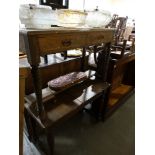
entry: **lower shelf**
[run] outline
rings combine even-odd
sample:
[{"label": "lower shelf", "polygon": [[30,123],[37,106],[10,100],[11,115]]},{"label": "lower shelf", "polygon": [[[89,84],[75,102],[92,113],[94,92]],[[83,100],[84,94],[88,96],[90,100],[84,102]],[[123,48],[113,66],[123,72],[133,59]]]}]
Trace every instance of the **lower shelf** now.
[{"label": "lower shelf", "polygon": [[59,94],[54,97],[52,102],[48,104],[46,104],[45,109],[46,115],[47,117],[45,121],[41,121],[37,116],[35,108],[35,104],[34,102],[28,103],[25,104],[25,107],[32,117],[39,123],[42,128],[44,128],[48,126],[53,126],[77,113],[79,111],[88,103],[89,103],[95,100],[96,98],[101,96],[105,90],[109,87],[109,83],[98,80],[93,77],[88,80],[84,82],[74,86],[67,90]]},{"label": "lower shelf", "polygon": [[119,101],[121,99],[132,90],[133,90],[133,86],[127,85],[125,85],[121,84],[120,86],[112,91],[109,97],[108,106],[109,107],[115,106]]}]

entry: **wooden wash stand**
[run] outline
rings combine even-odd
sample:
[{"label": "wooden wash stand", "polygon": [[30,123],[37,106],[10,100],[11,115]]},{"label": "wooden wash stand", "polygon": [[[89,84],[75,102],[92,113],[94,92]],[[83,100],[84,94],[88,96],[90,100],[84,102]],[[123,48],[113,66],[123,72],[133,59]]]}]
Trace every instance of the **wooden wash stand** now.
[{"label": "wooden wash stand", "polygon": [[[61,121],[66,119],[74,115],[88,103],[93,101],[99,97],[104,96],[105,91],[108,89],[109,85],[106,81],[109,60],[110,50],[110,44],[113,39],[115,29],[99,28],[88,29],[84,28],[50,28],[52,29],[44,30],[20,29],[19,35],[19,39],[20,51],[25,52],[27,56],[28,61],[31,67],[31,70],[36,98],[36,102],[32,104],[31,102],[25,104],[25,118],[27,123],[29,135],[30,140],[38,144],[39,136],[42,132],[45,137],[44,143],[39,146],[45,145],[47,148],[43,147],[47,155],[53,155],[54,140],[54,136],[52,130],[53,126]],[[84,65],[86,49],[88,46],[97,45],[103,44],[104,42],[104,47],[102,52],[99,56],[101,58],[103,54],[105,59],[98,62],[97,70],[97,74],[101,77],[96,79],[94,75],[89,79],[81,83],[76,86],[70,88],[63,92],[55,94],[50,93],[54,98],[51,104],[52,106],[48,103],[48,106],[46,107],[43,101],[43,91],[41,85],[41,78],[39,66],[40,64],[40,56],[45,57],[45,64],[47,61],[47,55],[57,53],[68,50],[78,48],[83,48],[83,52],[81,62],[81,71],[85,71]],[[101,112],[104,105],[100,105]],[[102,66],[104,62],[104,68]],[[39,127],[42,130],[38,130]],[[64,110],[61,109],[63,106]]]}]

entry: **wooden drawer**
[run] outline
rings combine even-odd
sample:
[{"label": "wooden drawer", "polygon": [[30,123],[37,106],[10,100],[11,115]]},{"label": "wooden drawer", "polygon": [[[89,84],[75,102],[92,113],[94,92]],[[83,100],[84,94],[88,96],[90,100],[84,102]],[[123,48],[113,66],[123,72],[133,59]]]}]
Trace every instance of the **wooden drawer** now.
[{"label": "wooden drawer", "polygon": [[97,32],[93,33],[94,32],[88,34],[90,35],[87,36],[87,40],[86,41],[87,45],[90,45],[104,43],[111,42],[113,36],[112,32],[110,35],[110,32],[106,31],[108,32],[101,32],[103,31],[99,32],[101,31]]},{"label": "wooden drawer", "polygon": [[40,55],[44,55],[50,52],[52,53],[59,52],[71,49],[82,47],[84,46],[86,41],[85,40],[85,35],[78,33],[77,34],[73,33],[71,34],[58,34],[48,35],[44,36],[44,35],[38,37],[38,39],[40,50],[41,51]]}]

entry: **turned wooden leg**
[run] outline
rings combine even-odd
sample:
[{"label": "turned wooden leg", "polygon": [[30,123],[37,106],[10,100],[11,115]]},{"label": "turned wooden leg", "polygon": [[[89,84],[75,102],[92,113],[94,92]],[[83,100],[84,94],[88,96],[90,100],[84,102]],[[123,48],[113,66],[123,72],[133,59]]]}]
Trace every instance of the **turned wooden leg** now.
[{"label": "turned wooden leg", "polygon": [[110,91],[111,90],[109,86],[105,91],[104,89],[102,96],[97,99],[92,103],[92,107],[91,107],[93,112],[98,120],[103,120],[104,122],[107,109],[108,103],[108,102]]},{"label": "turned wooden leg", "polygon": [[94,60],[97,65],[97,46],[95,44],[94,49]]},{"label": "turned wooden leg", "polygon": [[82,52],[81,65],[81,71],[85,71],[85,58],[86,52],[86,48],[83,48]]},{"label": "turned wooden leg", "polygon": [[67,58],[67,51],[65,51],[63,52],[64,56],[64,60],[68,59]]},{"label": "turned wooden leg", "polygon": [[100,105],[101,105],[103,101],[102,102],[102,97],[97,98],[95,101],[92,102],[91,110],[96,119],[99,120],[100,118]]},{"label": "turned wooden leg", "polygon": [[44,57],[44,61],[47,65],[48,61],[48,55],[45,55]]},{"label": "turned wooden leg", "polygon": [[106,83],[107,79],[107,76],[109,64],[110,56],[110,49],[111,43],[107,43],[106,46],[106,55],[105,68],[105,73],[103,77],[103,81],[105,81]]},{"label": "turned wooden leg", "polygon": [[48,150],[50,154],[48,155],[53,155],[54,153],[54,138],[53,131],[47,130],[46,133],[47,138],[46,136],[48,144]]},{"label": "turned wooden leg", "polygon": [[36,96],[36,102],[37,100],[36,104],[36,108],[38,109],[36,109],[41,120],[43,120],[45,117],[44,109],[42,101],[42,87],[41,78],[40,71],[38,67],[38,65],[34,65],[30,66],[32,67],[31,71],[33,80],[34,87]]}]

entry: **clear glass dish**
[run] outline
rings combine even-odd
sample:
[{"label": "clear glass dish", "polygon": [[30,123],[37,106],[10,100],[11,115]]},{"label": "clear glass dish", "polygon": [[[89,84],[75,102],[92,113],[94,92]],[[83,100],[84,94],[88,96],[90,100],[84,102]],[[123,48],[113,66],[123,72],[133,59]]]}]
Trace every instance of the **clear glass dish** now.
[{"label": "clear glass dish", "polygon": [[85,11],[87,12],[87,16],[85,22],[86,25],[90,27],[104,27],[111,21],[112,17],[110,12],[102,10],[103,11],[95,10],[93,11]]},{"label": "clear glass dish", "polygon": [[19,12],[19,17],[21,24],[24,24],[26,28],[50,28],[52,24],[53,25],[57,25],[57,16],[54,10],[49,6],[40,5],[30,4],[22,4],[24,5],[20,5]]}]

